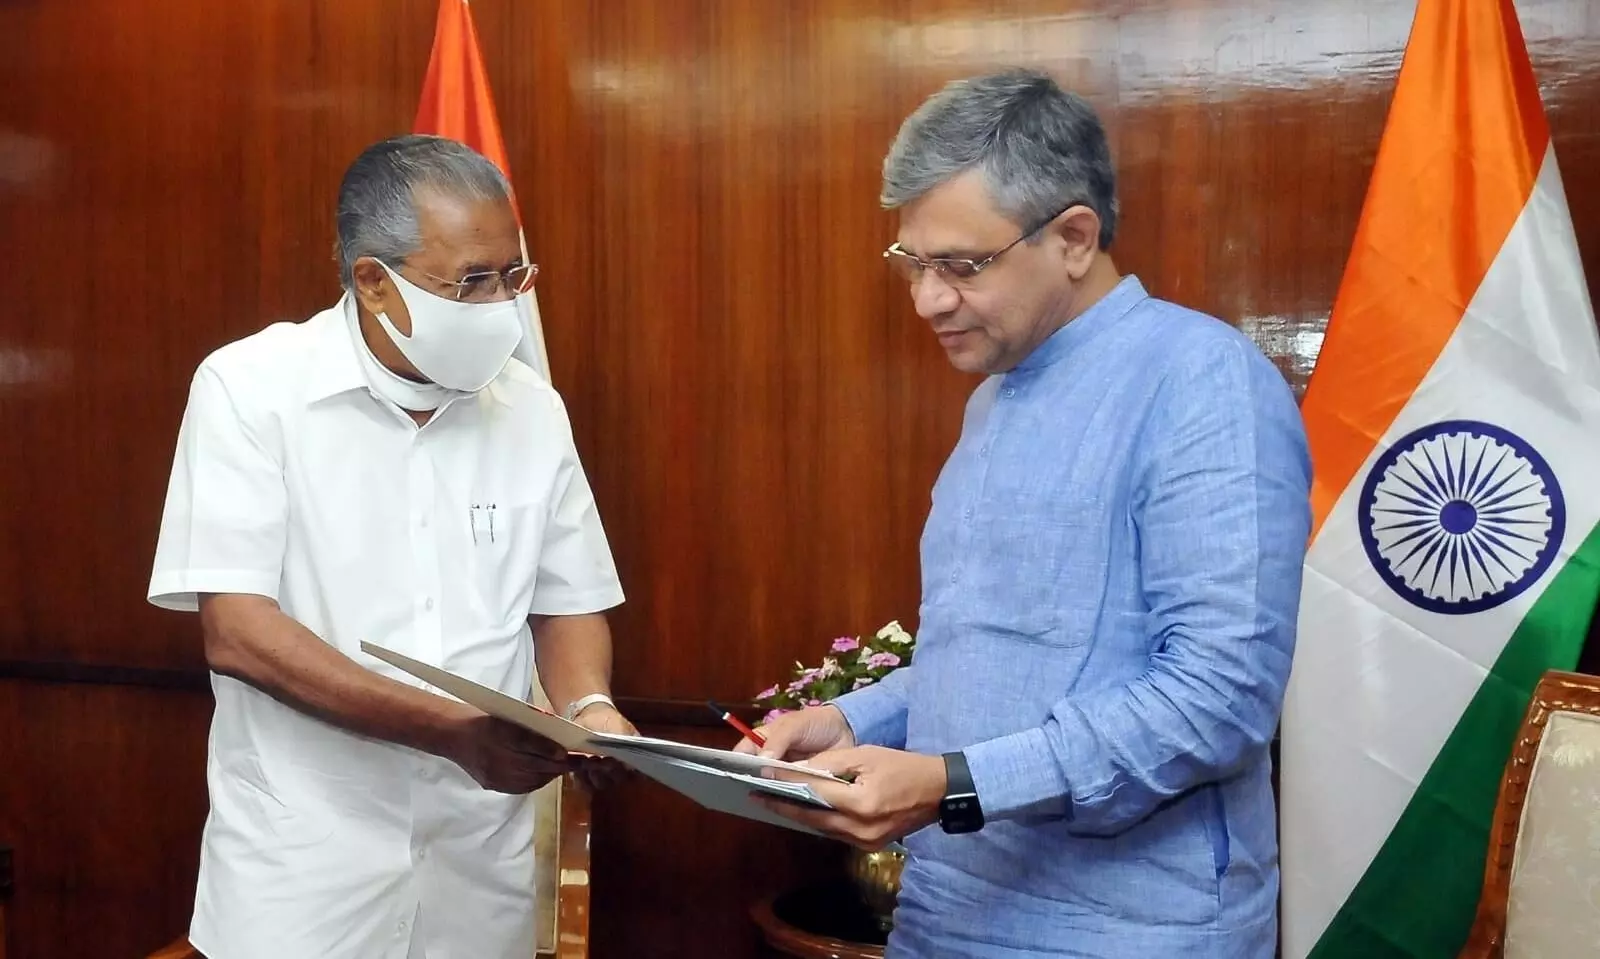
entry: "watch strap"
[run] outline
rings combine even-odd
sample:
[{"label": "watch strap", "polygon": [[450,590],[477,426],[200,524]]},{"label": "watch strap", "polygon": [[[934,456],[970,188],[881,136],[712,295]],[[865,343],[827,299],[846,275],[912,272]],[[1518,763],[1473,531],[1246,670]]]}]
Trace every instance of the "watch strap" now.
[{"label": "watch strap", "polygon": [[585,710],[593,705],[604,704],[616,708],[614,701],[608,695],[601,693],[593,693],[575,700],[569,704],[563,714],[563,718],[569,722],[573,721]]},{"label": "watch strap", "polygon": [[976,832],[984,826],[984,817],[967,760],[964,753],[957,751],[944,754],[947,783],[945,794],[940,804],[939,815],[940,826],[946,833],[957,834]]},{"label": "watch strap", "polygon": [[967,760],[963,752],[955,751],[943,755],[947,777],[946,796],[975,795],[975,787]]}]

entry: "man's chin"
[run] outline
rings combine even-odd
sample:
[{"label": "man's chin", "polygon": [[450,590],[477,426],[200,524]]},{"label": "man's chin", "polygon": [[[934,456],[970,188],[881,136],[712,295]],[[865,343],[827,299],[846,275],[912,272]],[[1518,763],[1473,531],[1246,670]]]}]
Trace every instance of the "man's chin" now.
[{"label": "man's chin", "polygon": [[972,374],[984,374],[989,373],[993,358],[985,351],[963,346],[956,347],[946,347],[945,351],[948,359],[952,366],[960,372]]}]

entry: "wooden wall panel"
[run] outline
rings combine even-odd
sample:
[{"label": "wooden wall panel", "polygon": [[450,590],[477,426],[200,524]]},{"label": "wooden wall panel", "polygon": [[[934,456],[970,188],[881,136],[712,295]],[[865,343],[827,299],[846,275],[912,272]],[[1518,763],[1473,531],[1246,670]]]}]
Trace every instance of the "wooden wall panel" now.
[{"label": "wooden wall panel", "polygon": [[[880,157],[902,116],[946,79],[1014,62],[1045,67],[1103,110],[1121,176],[1119,262],[1158,294],[1217,314],[1252,333],[1298,387],[1309,373],[1352,235],[1414,3],[1406,0],[1343,5],[1293,0],[478,0],[473,4],[536,257],[547,340],[630,598],[616,616],[619,690],[659,719],[688,716],[656,701],[740,700],[821,651],[831,636],[916,617],[916,541],[934,474],[954,438],[970,379],[953,372],[879,259],[895,220],[875,206]],[[137,952],[157,928],[180,927],[192,877],[150,864],[153,841],[184,862],[197,840],[205,695],[188,690],[45,684],[20,675],[195,686],[202,664],[193,620],[151,609],[142,600],[174,436],[191,371],[206,351],[275,320],[304,318],[336,297],[331,206],[341,169],[369,141],[409,128],[430,43],[435,0],[360,0],[225,4],[185,0],[26,0],[0,5],[0,243],[7,265],[0,339],[0,685],[0,839],[18,849],[12,948],[30,959]],[[813,845],[757,827],[706,818],[641,783],[597,804],[595,954],[671,956],[749,945],[739,894],[823,868]],[[1518,5],[1543,90],[1592,291],[1600,276],[1600,19],[1589,0],[1525,0]],[[109,772],[78,760],[67,746],[108,741],[119,751]],[[156,799],[139,783],[178,782],[186,799]],[[91,927],[103,949],[78,949]]]},{"label": "wooden wall panel", "polygon": [[10,955],[19,959],[136,958],[186,931],[198,866],[198,840],[207,807],[204,773],[206,731],[212,704],[206,693],[109,685],[0,681],[0,840],[14,847],[15,896],[10,904]]},{"label": "wooden wall panel", "polygon": [[[845,848],[837,843],[705,811],[687,799],[641,776],[595,798],[592,852],[594,862],[591,935],[592,953],[598,959],[629,957],[657,959],[691,959],[704,956],[746,957],[755,955],[759,936],[748,915],[751,904],[760,898],[804,882],[842,875]],[[730,736],[723,730],[671,725],[645,726],[645,734],[727,748]]]}]

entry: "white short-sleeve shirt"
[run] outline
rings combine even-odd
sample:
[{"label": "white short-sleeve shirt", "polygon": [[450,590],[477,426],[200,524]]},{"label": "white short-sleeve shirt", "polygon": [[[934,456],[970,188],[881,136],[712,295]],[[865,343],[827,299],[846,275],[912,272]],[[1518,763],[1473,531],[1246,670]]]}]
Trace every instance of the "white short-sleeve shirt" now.
[{"label": "white short-sleeve shirt", "polygon": [[[148,596],[159,607],[193,611],[200,593],[251,593],[274,598],[286,614],[366,668],[414,686],[421,683],[358,650],[367,639],[522,698],[534,678],[529,616],[599,612],[623,601],[618,579],[561,400],[552,388],[516,359],[484,392],[447,403],[422,427],[369,388],[352,302],[348,298],[303,323],[279,323],[216,351],[197,370],[180,431]],[[245,683],[213,674],[216,703],[209,744],[210,813],[205,827],[191,941],[211,959],[405,959],[415,934],[429,959],[526,959],[534,947],[533,822],[527,799],[484,791],[453,762],[355,735],[290,708]]]}]

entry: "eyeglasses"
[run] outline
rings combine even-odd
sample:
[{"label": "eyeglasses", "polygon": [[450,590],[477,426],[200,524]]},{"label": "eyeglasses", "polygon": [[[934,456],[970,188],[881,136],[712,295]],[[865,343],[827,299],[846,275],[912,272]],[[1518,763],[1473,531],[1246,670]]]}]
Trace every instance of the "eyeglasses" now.
[{"label": "eyeglasses", "polygon": [[507,299],[527,292],[533,288],[539,271],[538,264],[519,264],[504,271],[490,271],[467,274],[459,280],[453,281],[422,271],[423,275],[446,287],[453,288],[453,298],[459,301],[474,302],[490,302]]},{"label": "eyeglasses", "polygon": [[940,257],[925,260],[902,249],[898,241],[890,245],[882,254],[907,281],[914,285],[926,271],[930,269],[947,282],[971,280],[1002,255],[1029,237],[1034,235],[1067,210],[1083,204],[1074,201],[1036,224],[1004,247],[979,260],[964,258]]}]

